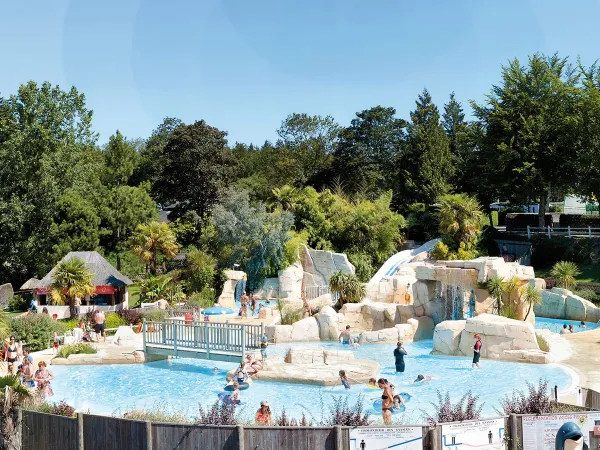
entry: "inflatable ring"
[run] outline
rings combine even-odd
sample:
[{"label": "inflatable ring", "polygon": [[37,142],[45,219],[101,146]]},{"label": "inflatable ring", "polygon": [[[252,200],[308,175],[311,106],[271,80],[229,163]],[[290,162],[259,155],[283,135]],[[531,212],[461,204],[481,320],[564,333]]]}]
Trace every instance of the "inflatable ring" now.
[{"label": "inflatable ring", "polygon": [[404,392],[400,392],[398,395],[402,398],[403,402],[407,402],[411,400],[412,397],[411,394]]},{"label": "inflatable ring", "polygon": [[[380,416],[382,413],[381,407],[377,408],[374,408],[364,411],[372,415],[376,416]],[[405,405],[401,405],[399,409],[392,409],[392,415],[396,415],[404,413],[406,409]]]},{"label": "inflatable ring", "polygon": [[[243,383],[239,383],[239,390],[245,390],[249,388],[251,386],[246,382],[241,382]],[[233,385],[228,385],[223,389],[226,391],[234,391],[234,389]]]}]

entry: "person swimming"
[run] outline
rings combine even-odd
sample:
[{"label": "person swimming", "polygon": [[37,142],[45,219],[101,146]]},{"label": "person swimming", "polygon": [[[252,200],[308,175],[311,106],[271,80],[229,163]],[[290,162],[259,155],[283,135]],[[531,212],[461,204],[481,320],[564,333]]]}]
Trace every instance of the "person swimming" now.
[{"label": "person swimming", "polygon": [[352,343],[352,339],[349,329],[350,331],[350,325],[347,325],[345,329],[340,334],[338,338],[338,341],[341,337],[342,341],[342,344],[349,345]]},{"label": "person swimming", "polygon": [[349,390],[350,388],[349,380],[344,370],[340,370],[339,373],[339,378],[342,384],[346,390]]},{"label": "person swimming", "polygon": [[374,378],[370,378],[368,381],[367,387],[370,388],[378,388],[376,379]]},{"label": "person swimming", "polygon": [[584,321],[581,321],[580,325],[582,328],[586,328],[586,325]]},{"label": "person swimming", "polygon": [[398,395],[394,395],[393,399],[392,408],[396,410],[400,409],[403,403],[401,397]]},{"label": "person swimming", "polygon": [[216,374],[219,372],[219,369],[216,367],[213,368],[213,373]]},{"label": "person swimming", "polygon": [[432,376],[425,376],[421,374],[419,374],[413,383],[419,383],[427,381],[430,381],[434,379]]}]

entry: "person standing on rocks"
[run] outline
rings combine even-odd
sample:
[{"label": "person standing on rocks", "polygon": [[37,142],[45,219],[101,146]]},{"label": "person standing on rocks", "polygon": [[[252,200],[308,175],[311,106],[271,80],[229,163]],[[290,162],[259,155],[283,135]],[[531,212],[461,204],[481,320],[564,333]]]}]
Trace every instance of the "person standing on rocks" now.
[{"label": "person standing on rocks", "polygon": [[480,368],[479,364],[480,354],[482,346],[481,337],[477,334],[475,334],[474,337],[476,340],[474,347],[474,354],[472,364],[472,368],[474,369],[476,368]]},{"label": "person standing on rocks", "polygon": [[407,355],[407,351],[404,349],[403,344],[400,340],[397,344],[397,348],[395,349],[394,350],[395,363],[396,371],[397,372],[403,373],[405,371],[405,367],[404,356]]}]

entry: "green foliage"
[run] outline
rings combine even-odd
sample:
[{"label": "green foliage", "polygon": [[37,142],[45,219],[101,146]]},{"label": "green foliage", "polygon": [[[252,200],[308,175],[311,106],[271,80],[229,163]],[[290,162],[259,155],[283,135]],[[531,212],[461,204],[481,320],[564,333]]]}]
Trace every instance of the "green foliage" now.
[{"label": "green foliage", "polygon": [[540,349],[541,350],[545,352],[549,352],[550,348],[549,344],[543,335],[536,333],[536,338],[538,345]]},{"label": "green foliage", "polygon": [[76,343],[78,344],[65,345],[60,348],[56,356],[58,358],[68,358],[72,354],[96,354],[97,350],[94,347],[87,343]]},{"label": "green foliage", "polygon": [[146,265],[134,254],[128,250],[124,250],[122,251],[115,251],[103,255],[105,259],[122,273],[132,279],[135,279],[146,271]]},{"label": "green foliage", "polygon": [[302,319],[302,308],[295,307],[293,304],[287,304],[279,300],[277,306],[280,313],[281,319],[281,325],[292,325],[296,322]]},{"label": "green foliage", "polygon": [[593,289],[589,288],[582,288],[584,289],[580,289],[573,291],[574,294],[587,300],[595,302],[598,301],[598,297],[599,297]]},{"label": "green foliage", "polygon": [[148,270],[152,275],[156,275],[158,270],[159,256],[169,259],[175,258],[179,250],[175,235],[168,225],[169,224],[154,221],[147,224],[141,224],[137,226],[135,231],[129,241],[130,250],[136,255],[148,266]]},{"label": "green foliage", "polygon": [[150,276],[146,278],[141,278],[138,283],[140,287],[139,303],[152,303],[161,298],[165,299],[170,303],[181,301],[184,297],[181,284],[177,280],[177,273],[168,274],[159,276]]},{"label": "green foliage", "polygon": [[347,303],[356,303],[360,302],[366,293],[365,285],[361,282],[355,274],[338,271],[332,274],[330,278],[330,291],[338,294],[338,302],[340,307]]},{"label": "green foliage", "polygon": [[427,207],[424,203],[413,203],[408,208],[407,218],[408,238],[417,241],[427,241],[435,238],[439,236],[438,228],[439,226],[437,216],[432,209]]},{"label": "green foliage", "polygon": [[528,320],[527,319],[532,309],[537,305],[542,304],[542,294],[536,289],[534,285],[528,283],[521,292],[521,298],[522,302],[528,306],[528,310],[525,316],[524,320]]},{"label": "green foliage", "polygon": [[142,315],[143,319],[149,322],[161,322],[165,320],[168,316],[168,311],[159,309],[146,309],[142,311]]},{"label": "green foliage", "polygon": [[438,244],[434,250],[434,256],[443,256],[444,259],[471,259],[477,256],[477,246],[482,228],[482,216],[479,204],[476,199],[465,194],[448,194],[439,198],[436,214],[439,224],[439,228],[444,246]]},{"label": "green foliage", "polygon": [[68,259],[61,261],[52,275],[52,299],[54,303],[59,304],[66,303],[69,305],[71,317],[78,317],[79,313],[79,307],[82,299],[89,295],[93,295],[95,288],[93,281],[94,274],[90,272],[84,262],[75,256]]},{"label": "green foliage", "polygon": [[118,328],[119,326],[123,326],[127,325],[127,321],[122,316],[117,313],[110,313],[106,315],[106,317],[105,324],[106,328]]},{"label": "green foliage", "polygon": [[12,318],[9,323],[10,329],[10,333],[16,337],[18,341],[26,342],[31,352],[48,349],[52,335],[55,331],[58,335],[62,335],[66,330],[64,323],[57,321],[46,315],[36,314],[32,314],[24,317]]},{"label": "green foliage", "polygon": [[216,233],[216,249],[215,254],[219,255],[219,262],[221,267],[231,267],[235,263],[239,264],[248,275],[250,289],[257,287],[264,276],[274,274],[285,265],[285,246],[290,237],[289,233],[293,220],[292,214],[286,211],[276,210],[268,213],[265,205],[260,202],[252,206],[247,192],[230,189],[224,196],[221,203],[214,208],[212,220]]},{"label": "green foliage", "polygon": [[108,144],[104,147],[105,170],[103,174],[103,181],[108,186],[121,186],[126,184],[136,168],[138,155],[134,143],[129,141],[117,130],[115,134],[110,136]]},{"label": "green foliage", "polygon": [[60,323],[64,326],[66,331],[72,330],[77,327],[81,319],[77,318],[69,318],[71,319],[66,319],[60,320]]},{"label": "green foliage", "polygon": [[553,267],[551,271],[551,275],[557,282],[558,287],[569,289],[573,288],[576,284],[576,279],[580,272],[577,265],[570,261],[558,261]]},{"label": "green foliage", "polygon": [[203,309],[208,308],[214,306],[215,301],[216,297],[216,293],[214,289],[210,286],[206,286],[199,292],[195,292],[191,294],[187,301],[186,305],[193,307],[198,307]]},{"label": "green foliage", "polygon": [[19,295],[13,295],[8,301],[8,307],[10,311],[19,312],[27,311],[29,305],[29,301],[23,297]]},{"label": "green foliage", "polygon": [[348,259],[354,266],[356,275],[360,281],[365,283],[369,281],[376,271],[376,268],[373,266],[371,257],[365,253],[357,252],[359,253],[352,253],[348,255]]},{"label": "green foliage", "polygon": [[123,415],[123,418],[131,420],[156,422],[159,423],[172,423],[185,424],[191,422],[188,416],[182,411],[175,410],[165,403],[161,402],[158,402],[153,405],[151,409],[141,410],[137,409],[133,411],[128,412]]},{"label": "green foliage", "polygon": [[188,284],[189,291],[196,292],[200,292],[206,287],[211,288],[213,285],[217,270],[217,262],[215,258],[205,252],[194,247],[192,247],[186,254],[186,261],[183,273],[183,277]]},{"label": "green foliage", "polygon": [[232,181],[237,163],[231,151],[227,146],[226,133],[210,126],[201,120],[191,125],[180,125],[171,133],[161,154],[161,169],[153,186],[153,192],[161,203],[175,205],[172,215],[172,220],[189,211],[194,211],[201,217],[208,213],[217,202],[220,195]]},{"label": "green foliage", "polygon": [[285,244],[285,261],[284,268],[294,264],[298,261],[300,249],[302,245],[306,245],[308,238],[308,234],[306,230],[302,230],[304,231],[298,233],[290,230],[289,234],[290,238]]}]

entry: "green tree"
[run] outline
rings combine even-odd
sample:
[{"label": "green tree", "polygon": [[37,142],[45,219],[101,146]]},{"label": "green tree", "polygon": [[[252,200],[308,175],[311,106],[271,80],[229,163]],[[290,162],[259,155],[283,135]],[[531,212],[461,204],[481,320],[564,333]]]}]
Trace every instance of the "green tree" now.
[{"label": "green tree", "polygon": [[8,375],[0,377],[0,401],[2,405],[2,413],[0,421],[1,425],[0,438],[0,450],[20,450],[22,447],[22,442],[20,417],[18,413],[18,408],[23,406],[32,397],[32,393],[21,382],[19,375]]},{"label": "green tree", "polygon": [[338,271],[331,275],[329,283],[331,292],[335,293],[338,298],[338,303],[340,308],[346,303],[359,303],[366,294],[366,290],[365,286],[358,278],[355,274]]},{"label": "green tree", "polygon": [[502,68],[502,83],[493,87],[484,105],[472,102],[474,113],[486,129],[485,150],[490,173],[495,172],[497,176],[488,181],[488,185],[495,184],[506,199],[517,204],[536,202],[540,205],[539,226],[544,226],[544,215],[547,211],[552,193],[562,193],[568,191],[574,183],[572,174],[576,172],[580,152],[578,130],[581,92],[578,86],[579,75],[570,69],[566,58],[537,54],[530,57],[525,67],[516,58]]},{"label": "green tree", "polygon": [[290,238],[289,232],[293,222],[293,215],[286,211],[276,210],[268,213],[265,205],[261,202],[251,206],[248,192],[229,189],[223,196],[221,202],[213,209],[212,223],[215,229],[217,247],[214,254],[218,255],[221,267],[230,267],[235,263],[240,264],[242,268],[248,275],[249,283],[251,288],[257,287],[259,283],[264,276],[276,274],[278,269],[283,269],[286,261],[286,244]]},{"label": "green tree", "polygon": [[495,308],[497,313],[499,313],[501,308],[502,299],[504,295],[507,291],[507,286],[502,277],[494,276],[490,277],[486,283],[486,288],[489,292],[491,296],[495,301]]},{"label": "green tree", "polygon": [[68,304],[71,317],[78,317],[81,301],[87,296],[93,295],[95,291],[95,286],[93,282],[94,275],[88,269],[83,261],[75,256],[66,260],[61,261],[55,270],[52,274],[52,291],[51,293],[53,302],[59,304],[66,303]]},{"label": "green tree", "polygon": [[300,169],[299,178],[295,183],[301,185],[314,180],[316,176],[329,168],[331,164],[333,151],[339,134],[340,128],[331,116],[313,116],[295,113],[288,116],[283,122],[277,132],[283,143],[290,150]]},{"label": "green tree", "polygon": [[395,117],[396,109],[389,107],[378,106],[357,113],[350,126],[341,131],[339,142],[334,153],[334,167],[333,176],[338,178],[349,192],[363,192],[369,194],[377,195],[393,187],[395,176],[396,160],[402,148],[405,134],[406,121]]},{"label": "green tree", "polygon": [[558,286],[564,289],[571,289],[576,286],[577,282],[577,277],[580,273],[578,266],[574,262],[568,261],[558,261],[553,267],[551,271],[551,275],[556,281]]},{"label": "green tree", "polygon": [[196,248],[191,248],[186,254],[186,263],[184,272],[184,276],[189,285],[189,292],[201,292],[205,287],[212,288],[217,270],[217,262],[215,258],[207,253]]},{"label": "green tree", "polygon": [[117,130],[115,134],[110,136],[108,144],[104,147],[105,168],[103,179],[104,183],[109,186],[119,186],[126,185],[129,179],[132,175],[138,163],[138,155],[134,143],[129,141]]},{"label": "green tree", "polygon": [[448,137],[450,151],[454,158],[454,175],[450,182],[457,192],[471,192],[469,189],[471,184],[469,180],[472,176],[473,154],[475,146],[473,139],[473,132],[469,124],[465,119],[465,115],[462,106],[456,99],[454,93],[452,93],[448,102],[444,107],[444,112],[442,118],[442,124]]},{"label": "green tree", "polygon": [[526,321],[532,309],[537,305],[542,304],[542,297],[541,292],[537,290],[535,286],[531,284],[527,284],[521,291],[521,298],[524,303],[528,305],[528,309],[524,319]]},{"label": "green tree", "polygon": [[398,192],[406,203],[420,202],[431,206],[438,197],[447,193],[451,189],[450,182],[454,172],[454,158],[450,150],[450,143],[440,119],[438,108],[433,104],[432,99],[428,91],[425,88],[416,101],[416,108],[411,114],[411,121],[408,125],[407,132],[407,149],[400,157],[401,174],[400,179],[405,183],[399,187]]},{"label": "green tree", "polygon": [[174,130],[162,152],[163,167],[153,187],[158,200],[162,203],[173,204],[172,219],[177,218],[189,211],[195,211],[202,217],[211,210],[212,206],[217,202],[219,195],[233,180],[236,162],[231,151],[227,146],[226,133],[208,125],[203,121],[198,121],[191,125],[182,125]]},{"label": "green tree", "polygon": [[147,224],[142,224],[138,225],[129,240],[130,249],[135,254],[147,265],[149,271],[152,275],[156,275],[158,270],[159,257],[162,256],[168,259],[174,258],[177,254],[179,250],[175,235],[168,224],[154,221]]},{"label": "green tree", "polygon": [[476,256],[477,252],[476,247],[478,243],[482,228],[482,215],[479,204],[476,199],[465,194],[448,194],[439,198],[436,215],[439,223],[439,230],[442,236],[442,242],[449,252],[445,255],[440,254],[442,247],[437,243],[433,252],[436,257],[440,259],[471,259]]}]

